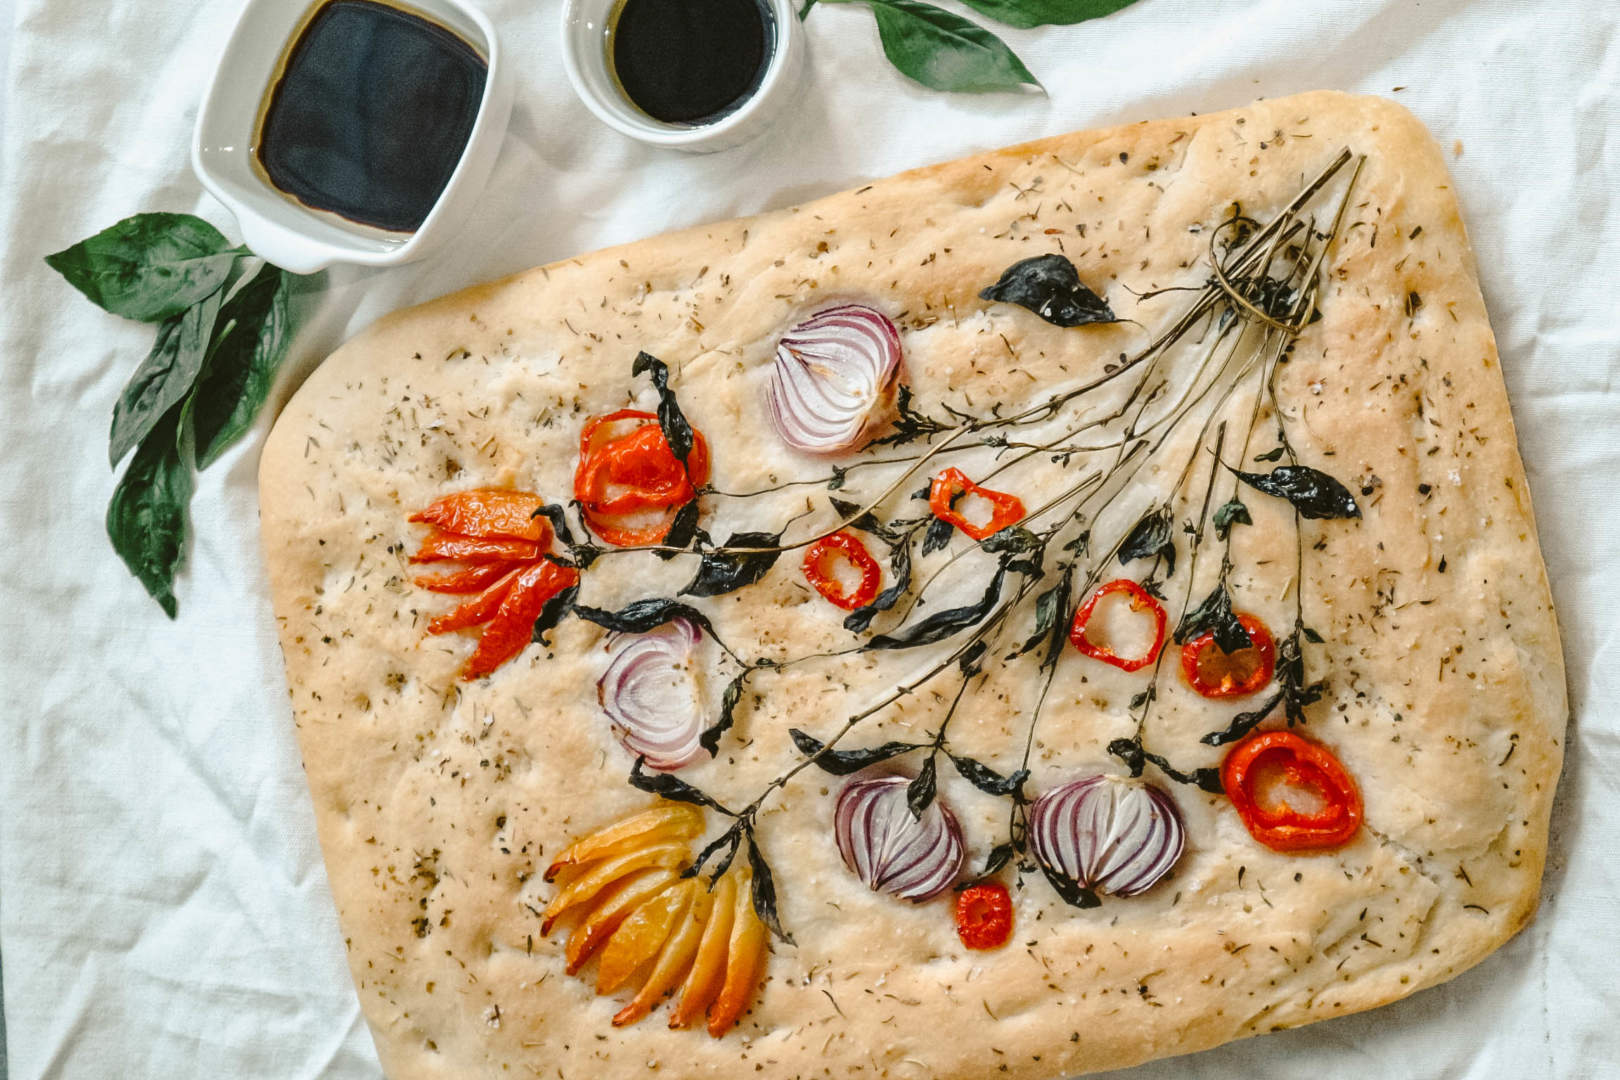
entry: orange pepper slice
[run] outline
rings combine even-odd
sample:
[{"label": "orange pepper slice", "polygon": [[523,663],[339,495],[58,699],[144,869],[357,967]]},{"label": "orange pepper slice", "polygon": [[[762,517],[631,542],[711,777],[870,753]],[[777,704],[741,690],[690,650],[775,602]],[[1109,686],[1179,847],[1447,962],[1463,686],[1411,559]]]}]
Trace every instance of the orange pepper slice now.
[{"label": "orange pepper slice", "polygon": [[469,681],[488,675],[507,661],[517,656],[532,641],[533,625],[546,601],[562,590],[578,582],[578,570],[545,559],[525,569],[515,580],[486,627],[477,646],[463,668],[463,679]]},{"label": "orange pepper slice", "polygon": [[417,586],[432,591],[447,594],[468,594],[482,591],[508,573],[510,568],[502,563],[481,563],[445,574],[417,576],[413,581]]},{"label": "orange pepper slice", "polygon": [[430,620],[427,631],[431,635],[437,635],[482,624],[493,618],[521,572],[521,568],[510,570],[494,584],[477,596],[447,613]]},{"label": "orange pepper slice", "polygon": [[503,561],[530,561],[540,558],[543,551],[542,545],[531,541],[503,539],[483,539],[454,534],[435,529],[423,541],[417,553],[409,557],[412,563],[421,563],[453,560],[471,563],[483,563]]},{"label": "orange pepper slice", "polygon": [[424,509],[410,516],[409,521],[433,525],[445,531],[481,538],[502,538],[524,540],[547,546],[552,535],[547,518],[535,516],[543,502],[535,493],[505,489],[480,488],[459,492],[440,498]]}]

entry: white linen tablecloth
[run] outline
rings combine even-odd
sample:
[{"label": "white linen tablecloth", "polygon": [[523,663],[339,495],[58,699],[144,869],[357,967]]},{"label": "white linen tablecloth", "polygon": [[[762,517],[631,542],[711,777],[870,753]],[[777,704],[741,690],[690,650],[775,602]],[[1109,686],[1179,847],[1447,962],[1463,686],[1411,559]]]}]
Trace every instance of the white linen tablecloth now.
[{"label": "white linen tablecloth", "polygon": [[[1219,108],[1322,86],[1385,94],[1412,108],[1448,149],[1494,319],[1563,628],[1574,714],[1539,919],[1503,950],[1457,980],[1381,1010],[1117,1074],[1131,1079],[1591,1077],[1620,1076],[1620,1032],[1609,996],[1620,992],[1620,841],[1620,534],[1620,7],[1611,0],[1145,0],[1108,19],[1076,27],[1004,32],[1050,95],[945,96],[907,82],[883,62],[870,15],[858,6],[820,6],[808,17],[809,69],[799,105],[763,138],[714,157],[646,149],[603,128],[571,95],[560,65],[557,5],[546,0],[485,0],[518,69],[518,101],[497,169],[472,225],[434,260],[385,272],[338,270],[297,342],[277,402],[333,347],[385,311],[520,268],[688,224],[775,208],[910,167],[1065,130]],[[196,211],[239,236],[189,172],[187,151],[197,103],[238,9],[236,0],[12,0],[0,181],[0,629],[0,952],[12,1079],[127,1077],[357,1080],[379,1072],[347,972],[297,754],[257,542],[255,463],[269,419],[200,479],[178,622],[168,622],[108,548],[101,521],[114,481],[105,458],[111,406],[152,332],[93,309],[40,259],[136,210]]]}]

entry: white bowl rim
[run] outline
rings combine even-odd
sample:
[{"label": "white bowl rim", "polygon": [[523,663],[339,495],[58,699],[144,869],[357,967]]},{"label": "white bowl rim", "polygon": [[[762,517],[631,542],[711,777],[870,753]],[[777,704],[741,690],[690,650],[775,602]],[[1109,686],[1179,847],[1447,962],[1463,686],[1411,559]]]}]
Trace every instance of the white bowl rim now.
[{"label": "white bowl rim", "polygon": [[[450,217],[461,200],[477,194],[467,187],[479,148],[504,132],[511,95],[504,92],[505,67],[501,46],[492,22],[481,10],[464,0],[398,0],[398,5],[433,20],[433,6],[451,9],[477,29],[487,66],[484,90],[473,125],[456,166],[427,216],[415,230],[379,250],[376,246],[349,245],[330,237],[331,231],[344,231],[252,173],[261,186],[274,197],[264,205],[276,207],[278,212],[267,213],[238,199],[215,171],[206,142],[213,131],[215,104],[222,86],[237,76],[225,67],[260,7],[282,7],[286,0],[247,0],[237,17],[200,104],[192,134],[191,159],[193,170],[205,188],[233,214],[246,242],[250,233],[258,236],[263,246],[276,248],[280,261],[261,251],[270,261],[301,273],[312,273],[338,262],[377,267],[397,265],[417,259],[440,240],[441,223]],[[295,30],[307,25],[307,17],[330,0],[309,0],[301,9]],[[308,229],[310,220],[322,221],[328,235],[313,235]],[[278,57],[289,41],[282,39],[270,46]],[[263,46],[251,46],[262,54]],[[243,139],[251,143],[251,131]]]},{"label": "white bowl rim", "polygon": [[[741,106],[711,123],[695,125],[668,124],[641,113],[620,95],[610,105],[583,76],[580,51],[571,27],[586,4],[599,5],[603,0],[564,0],[561,9],[562,49],[564,69],[576,95],[599,120],[623,134],[649,144],[680,149],[697,149],[714,142],[729,143],[736,129],[749,123],[790,75],[793,49],[799,46],[797,39],[802,33],[796,8],[791,0],[758,0],[770,10],[776,26],[775,50],[757,88]],[[610,0],[609,9],[618,1]]]}]

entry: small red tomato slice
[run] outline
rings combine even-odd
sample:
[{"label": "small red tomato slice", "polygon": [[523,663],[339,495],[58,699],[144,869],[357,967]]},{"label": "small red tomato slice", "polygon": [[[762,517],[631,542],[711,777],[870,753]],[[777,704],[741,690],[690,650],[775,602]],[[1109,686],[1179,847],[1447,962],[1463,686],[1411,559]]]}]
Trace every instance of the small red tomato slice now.
[{"label": "small red tomato slice", "polygon": [[1213,630],[1183,645],[1181,656],[1182,673],[1188,684],[1201,695],[1215,699],[1248,696],[1270,684],[1274,671],[1276,650],[1273,638],[1263,623],[1251,614],[1239,613],[1237,618],[1249,636],[1251,646],[1229,653],[1223,652],[1215,641]]},{"label": "small red tomato slice", "polygon": [[709,451],[703,435],[694,429],[692,446],[684,465],[675,457],[654,414],[636,410],[621,410],[588,420],[581,432],[580,457],[575,470],[574,493],[593,532],[612,545],[625,546],[655,543],[665,538],[680,507],[695,498],[697,489],[708,481]]},{"label": "small red tomato slice", "polygon": [[991,881],[970,886],[957,895],[955,916],[959,937],[967,948],[977,950],[993,949],[1004,945],[1010,937],[1012,928],[1012,905],[1007,888],[999,882]]},{"label": "small red tomato slice", "polygon": [[504,563],[483,563],[444,574],[417,576],[413,583],[427,590],[445,594],[469,594],[479,592],[510,572],[510,566]]}]

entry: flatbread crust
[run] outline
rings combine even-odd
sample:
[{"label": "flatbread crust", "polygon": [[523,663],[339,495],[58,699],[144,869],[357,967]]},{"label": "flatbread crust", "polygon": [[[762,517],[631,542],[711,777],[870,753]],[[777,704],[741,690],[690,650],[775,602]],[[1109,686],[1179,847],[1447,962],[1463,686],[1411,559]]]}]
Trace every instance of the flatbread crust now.
[{"label": "flatbread crust", "polygon": [[[272,432],[260,468],[263,539],[304,762],[357,991],[389,1077],[516,1077],[1056,1077],[1118,1067],[1377,1006],[1453,976],[1493,951],[1529,921],[1536,904],[1567,710],[1557,629],[1500,370],[1466,235],[1439,149],[1412,115],[1386,100],[1317,92],[1211,115],[1071,134],[912,172],[789,210],[675,233],[527,272],[389,316],[338,351],[301,387]],[[712,443],[716,486],[740,491],[826,470],[781,448],[761,416],[761,379],[781,329],[817,303],[853,296],[898,315],[919,402],[1014,403],[1095,373],[1146,341],[1140,324],[1063,330],[976,294],[1014,260],[1061,249],[1122,314],[1154,327],[1177,313],[1175,293],[1136,305],[1130,292],[1202,280],[1207,233],[1237,203],[1263,221],[1344,145],[1367,157],[1314,323],[1278,376],[1292,443],[1359,493],[1360,523],[1306,523],[1305,617],[1327,639],[1310,663],[1329,686],[1305,730],[1331,745],[1362,787],[1367,826],[1342,850],[1291,857],[1255,844],[1224,798],[1175,785],[1188,828],[1188,852],[1170,878],[1145,895],[1084,912],[1065,907],[1038,875],[1018,889],[1013,943],[991,954],[961,948],[947,898],[916,906],[867,890],[841,865],[829,824],[837,780],[811,771],[769,805],[759,824],[796,947],[776,943],[754,1008],[726,1038],[666,1029],[661,1012],[625,1030],[608,1023],[621,1002],[562,972],[561,940],[540,938],[537,914],[551,893],[538,872],[570,840],[651,802],[624,782],[630,762],[596,705],[604,633],[575,619],[482,682],[456,681],[471,640],[423,637],[425,620],[448,605],[411,585],[409,512],[462,487],[511,486],[567,498],[582,419],[650,396],[628,367],[642,348],[669,362],[687,414]],[[680,773],[707,791],[747,797],[793,760],[787,727],[825,732],[918,661],[861,658],[782,675],[746,707],[718,757]],[[1032,765],[1037,790],[1084,764],[1105,765],[1140,680],[1091,663],[1061,664]],[[811,593],[789,557],[759,585],[705,605],[725,640],[804,651],[848,640],[837,611]],[[1235,535],[1233,592],[1276,627],[1292,619],[1292,516],[1279,501],[1252,497],[1255,526]],[[962,750],[1011,770],[1030,701],[1011,673],[951,733]],[[1188,765],[1218,764],[1222,752],[1196,740],[1230,716],[1169,685],[1151,735]],[[692,568],[634,555],[585,576],[589,601],[603,607],[678,588]],[[1005,828],[1005,808],[950,776],[941,778],[977,866]],[[878,717],[860,745],[932,730],[940,705],[924,693]],[[759,525],[731,506],[727,524]]]}]

